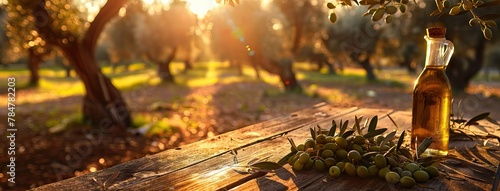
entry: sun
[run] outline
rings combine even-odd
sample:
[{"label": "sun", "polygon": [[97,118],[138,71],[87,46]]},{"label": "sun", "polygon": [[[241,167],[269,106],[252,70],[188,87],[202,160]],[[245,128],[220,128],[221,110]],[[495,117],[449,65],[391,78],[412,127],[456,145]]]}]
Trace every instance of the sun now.
[{"label": "sun", "polygon": [[188,8],[195,14],[199,17],[197,18],[203,18],[207,12],[211,9],[215,8],[216,7],[220,5],[218,4],[217,4],[215,0],[186,0]]}]

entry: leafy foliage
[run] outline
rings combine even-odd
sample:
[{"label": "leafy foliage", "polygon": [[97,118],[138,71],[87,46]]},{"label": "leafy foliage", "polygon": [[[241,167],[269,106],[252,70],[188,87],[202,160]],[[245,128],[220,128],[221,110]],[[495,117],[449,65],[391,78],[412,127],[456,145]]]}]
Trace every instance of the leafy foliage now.
[{"label": "leafy foliage", "polygon": [[[492,0],[488,2],[485,2],[481,0],[461,0],[456,2],[452,2],[449,0],[435,0],[436,10],[431,13],[430,16],[434,16],[451,15],[451,16],[460,15],[466,13],[471,13],[472,17],[469,21],[469,26],[479,26],[483,33],[484,38],[491,40],[492,36],[492,32],[490,28],[496,27],[497,25],[494,19],[500,18],[500,14],[495,13],[479,15],[477,11],[478,9],[489,8],[493,10],[495,7],[500,5],[500,0]],[[331,22],[334,23],[337,21],[337,16],[334,10],[337,6],[353,6],[354,4],[367,7],[367,11],[362,16],[371,16],[371,20],[374,22],[384,19],[385,23],[391,23],[393,20],[393,15],[399,12],[404,14],[406,12],[409,0],[384,0],[380,1],[370,0],[336,0],[327,4],[328,8],[333,10],[329,17]],[[417,4],[416,0],[413,1]]]}]

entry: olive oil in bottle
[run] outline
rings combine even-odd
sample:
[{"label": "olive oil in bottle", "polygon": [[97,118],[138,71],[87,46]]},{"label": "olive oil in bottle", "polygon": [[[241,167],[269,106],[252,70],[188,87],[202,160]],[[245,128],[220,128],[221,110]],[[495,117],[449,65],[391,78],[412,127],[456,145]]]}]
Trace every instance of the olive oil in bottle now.
[{"label": "olive oil in bottle", "polygon": [[445,28],[435,28],[427,28],[427,35],[425,38],[427,42],[427,47],[425,68],[416,80],[413,93],[412,118],[411,147],[416,150],[426,137],[432,137],[432,143],[429,147],[423,154],[423,156],[446,156],[448,153],[449,131],[450,116],[452,103],[452,95],[450,83],[445,73],[446,67],[454,51],[453,43],[444,38],[446,32]]}]

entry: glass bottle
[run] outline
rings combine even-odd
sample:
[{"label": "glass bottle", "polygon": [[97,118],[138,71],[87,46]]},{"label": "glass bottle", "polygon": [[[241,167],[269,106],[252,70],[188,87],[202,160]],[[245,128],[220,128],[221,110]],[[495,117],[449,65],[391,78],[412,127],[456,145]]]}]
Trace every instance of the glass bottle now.
[{"label": "glass bottle", "polygon": [[445,156],[448,154],[449,128],[452,99],[452,92],[448,77],[446,76],[445,69],[449,62],[454,50],[454,46],[452,42],[445,39],[446,28],[437,27],[427,28],[427,34],[425,38],[427,42],[426,60],[424,69],[416,80],[413,93],[412,118],[411,147],[416,149],[426,137],[432,137],[432,143],[422,156]]}]

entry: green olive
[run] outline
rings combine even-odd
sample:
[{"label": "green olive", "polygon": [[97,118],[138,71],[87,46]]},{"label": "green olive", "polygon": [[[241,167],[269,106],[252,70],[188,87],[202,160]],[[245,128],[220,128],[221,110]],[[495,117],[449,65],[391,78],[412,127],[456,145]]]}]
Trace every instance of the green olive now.
[{"label": "green olive", "polygon": [[420,170],[420,166],[415,163],[409,163],[405,166],[405,170],[407,170],[413,173],[417,171],[418,170]]},{"label": "green olive", "polygon": [[400,181],[400,175],[395,172],[391,172],[393,171],[389,172],[385,175],[385,177],[386,181],[390,184],[395,184]]},{"label": "green olive", "polygon": [[346,139],[342,137],[335,137],[335,141],[339,147],[346,149],[348,147],[348,143]]},{"label": "green olive", "polygon": [[374,145],[376,146],[371,146],[369,150],[372,151],[379,151],[379,146]]},{"label": "green olive", "polygon": [[335,143],[325,143],[327,144],[323,145],[322,149],[325,150],[337,151],[338,149],[338,145]]},{"label": "green olive", "polygon": [[345,167],[345,163],[343,162],[336,162],[338,163],[334,166],[336,166],[342,171],[344,171]]},{"label": "green olive", "polygon": [[329,175],[335,178],[336,178],[340,177],[341,173],[341,172],[340,168],[336,166],[331,166],[333,167],[330,167],[329,171]]},{"label": "green olive", "polygon": [[345,163],[345,167],[344,169],[346,173],[350,176],[356,176],[356,167],[354,166],[355,165],[349,162],[347,162]]},{"label": "green olive", "polygon": [[401,177],[407,176],[412,177],[413,175],[410,171],[406,170],[402,171],[401,173],[399,173]]},{"label": "green olive", "polygon": [[387,162],[385,157],[381,154],[377,154],[374,159],[374,161],[375,165],[379,168],[383,168],[387,166]]},{"label": "green olive", "polygon": [[397,166],[395,167],[394,167],[390,170],[393,171],[401,175],[401,174],[403,171],[403,169],[401,167]]},{"label": "green olive", "polygon": [[316,140],[317,143],[321,144],[325,144],[326,142],[326,135],[322,134],[318,134],[320,135],[317,135]]},{"label": "green olive", "polygon": [[315,159],[317,160],[314,160],[314,165],[316,170],[320,171],[324,171],[325,169],[325,165],[323,161],[319,159]]},{"label": "green olive", "polygon": [[367,168],[366,167],[361,165],[362,166],[358,166],[356,170],[356,174],[360,177],[363,178],[368,177],[369,173]]},{"label": "green olive", "polygon": [[297,151],[305,151],[306,149],[305,145],[304,144],[301,144],[297,145],[296,149],[297,147]]},{"label": "green olive", "polygon": [[378,173],[378,174],[380,178],[385,179],[385,175],[389,172],[390,172],[390,169],[387,167],[383,167],[385,168],[380,169]]},{"label": "green olive", "polygon": [[321,157],[325,159],[328,158],[332,158],[334,156],[334,152],[331,150],[325,150],[321,153]]},{"label": "green olive", "polygon": [[297,162],[296,160],[293,166],[293,169],[296,170],[302,170],[304,166],[304,163],[301,163],[301,162],[297,160]]},{"label": "green olive", "polygon": [[354,142],[355,143],[360,145],[365,143],[365,139],[364,137],[360,135],[356,135],[353,140]]},{"label": "green olive", "polygon": [[326,168],[330,168],[330,167],[335,165],[337,162],[336,163],[335,159],[331,158],[326,158],[324,161],[325,166]]},{"label": "green olive", "polygon": [[347,151],[343,149],[340,149],[335,152],[337,158],[341,160],[342,159],[347,158],[348,153],[347,152]]},{"label": "green olive", "polygon": [[416,182],[420,183],[424,183],[428,181],[429,179],[430,178],[428,173],[423,170],[418,170],[413,173],[413,177],[416,181]]},{"label": "green olive", "polygon": [[437,167],[433,166],[429,166],[424,169],[431,177],[438,177],[439,175],[439,171]]},{"label": "green olive", "polygon": [[315,142],[312,138],[308,138],[307,140],[306,138],[305,144],[306,148],[313,148],[315,144]]},{"label": "green olive", "polygon": [[409,176],[405,176],[401,178],[400,181],[400,182],[403,187],[410,188],[416,185],[416,181],[411,177]]},{"label": "green olive", "polygon": [[351,147],[352,149],[358,151],[361,155],[363,152],[363,148],[359,145],[357,144],[353,144]]},{"label": "green olive", "polygon": [[307,162],[304,166],[304,170],[308,170],[312,169],[313,165],[314,167],[314,162],[310,157]]},{"label": "green olive", "polygon": [[375,137],[375,141],[377,145],[381,144],[381,142],[386,138],[382,135],[378,135]]},{"label": "green olive", "polygon": [[368,167],[368,172],[369,176],[373,177],[377,176],[379,172],[379,168],[375,165],[370,165],[372,166]]},{"label": "green olive", "polygon": [[327,136],[326,139],[327,143],[335,143],[335,138],[332,136]]},{"label": "green olive", "polygon": [[361,160],[361,155],[358,151],[354,150],[350,150],[352,151],[349,151],[348,156],[349,160],[354,163],[356,163]]},{"label": "green olive", "polygon": [[307,163],[307,162],[310,158],[309,154],[307,153],[302,153],[299,157],[298,161],[303,164]]}]

